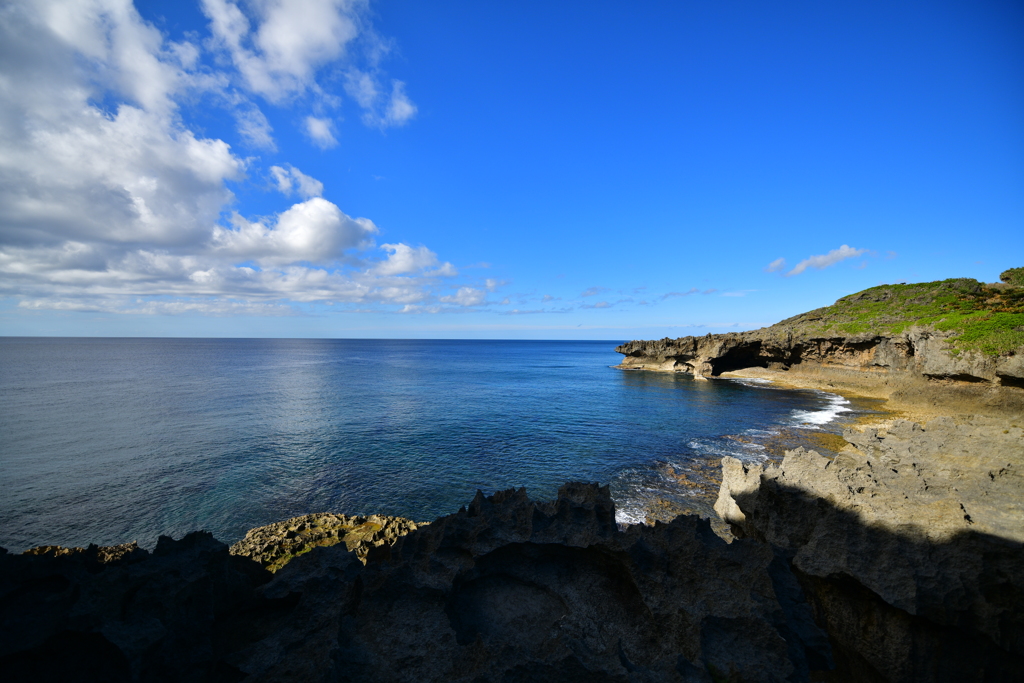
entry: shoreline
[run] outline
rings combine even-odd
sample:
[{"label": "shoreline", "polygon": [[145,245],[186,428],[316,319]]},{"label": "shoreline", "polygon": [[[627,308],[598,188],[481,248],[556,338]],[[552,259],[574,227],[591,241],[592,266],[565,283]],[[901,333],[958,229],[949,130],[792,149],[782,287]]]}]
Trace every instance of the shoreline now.
[{"label": "shoreline", "polygon": [[[815,451],[831,459],[850,445],[842,436],[845,429],[873,427],[883,428],[896,420],[911,417],[908,412],[890,407],[885,399],[814,382],[790,383],[780,380],[777,374],[735,372],[722,375],[721,379],[733,381],[756,380],[756,384],[741,382],[752,388],[767,390],[783,390],[812,391],[840,398],[848,406],[825,423],[809,422],[789,424],[780,423],[766,424],[755,430],[758,434],[738,433],[722,433],[713,438],[735,443],[740,448],[732,452],[726,450],[712,456],[693,451],[686,463],[651,462],[652,470],[663,479],[665,487],[650,496],[637,511],[633,511],[623,525],[666,523],[678,515],[695,515],[709,522],[717,535],[729,543],[733,538],[727,523],[713,510],[723,480],[722,457],[738,457],[746,462],[776,465],[781,463],[787,451],[802,448]],[[624,371],[638,371],[668,372],[672,371],[618,366],[611,366]],[[753,452],[742,452],[744,444]],[[715,381],[720,378],[712,377],[707,381]]]}]

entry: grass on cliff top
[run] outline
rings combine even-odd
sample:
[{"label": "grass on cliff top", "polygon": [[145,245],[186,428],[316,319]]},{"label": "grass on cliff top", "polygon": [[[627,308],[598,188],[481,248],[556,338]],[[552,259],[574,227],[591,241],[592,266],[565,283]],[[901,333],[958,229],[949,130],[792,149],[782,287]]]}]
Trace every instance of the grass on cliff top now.
[{"label": "grass on cliff top", "polygon": [[1001,274],[1002,283],[986,284],[966,278],[924,283],[887,285],[872,288],[844,297],[831,306],[804,313],[771,326],[786,329],[800,335],[815,336],[829,333],[887,335],[897,335],[916,325],[955,333],[949,340],[954,354],[969,350],[976,350],[991,356],[1005,354],[1024,347],[1024,268],[1014,268]]}]

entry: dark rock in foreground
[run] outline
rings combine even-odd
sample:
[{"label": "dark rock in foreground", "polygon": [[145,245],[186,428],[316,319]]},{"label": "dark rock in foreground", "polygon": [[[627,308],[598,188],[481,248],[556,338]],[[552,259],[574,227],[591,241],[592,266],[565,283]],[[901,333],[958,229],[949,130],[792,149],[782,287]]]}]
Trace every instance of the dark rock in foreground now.
[{"label": "dark rock in foreground", "polygon": [[553,503],[533,503],[522,489],[478,497],[465,509],[369,551],[365,566],[341,545],[312,549],[273,575],[199,531],[178,542],[163,538],[152,555],[138,550],[104,564],[93,550],[65,555],[0,555],[0,665],[8,680],[383,681],[764,681],[809,680],[812,671],[832,666],[828,639],[815,625],[794,577],[767,545],[749,539],[726,544],[696,517],[680,517],[669,524],[618,530],[608,488],[569,483]]}]

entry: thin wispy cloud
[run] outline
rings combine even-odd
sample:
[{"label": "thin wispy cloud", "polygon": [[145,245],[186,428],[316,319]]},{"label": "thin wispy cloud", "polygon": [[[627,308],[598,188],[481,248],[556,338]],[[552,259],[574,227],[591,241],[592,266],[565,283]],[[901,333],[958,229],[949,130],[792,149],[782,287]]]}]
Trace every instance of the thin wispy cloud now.
[{"label": "thin wispy cloud", "polygon": [[798,275],[804,272],[807,268],[824,269],[848,259],[857,257],[869,251],[866,249],[857,249],[844,244],[838,248],[822,255],[813,255],[800,262],[791,270],[784,275],[787,277]]},{"label": "thin wispy cloud", "polygon": [[673,298],[686,297],[699,294],[704,295],[708,295],[717,292],[717,289],[711,288],[703,290],[694,287],[684,292],[673,291],[664,294],[659,298],[663,301]]},{"label": "thin wispy cloud", "polygon": [[304,121],[305,131],[309,138],[319,148],[324,150],[336,147],[338,143],[334,134],[334,124],[330,119],[311,116],[307,116]]},{"label": "thin wispy cloud", "polygon": [[303,173],[298,169],[289,164],[282,166],[271,166],[270,171],[278,191],[287,196],[297,194],[306,199],[322,196],[323,190],[323,183],[316,179]]}]

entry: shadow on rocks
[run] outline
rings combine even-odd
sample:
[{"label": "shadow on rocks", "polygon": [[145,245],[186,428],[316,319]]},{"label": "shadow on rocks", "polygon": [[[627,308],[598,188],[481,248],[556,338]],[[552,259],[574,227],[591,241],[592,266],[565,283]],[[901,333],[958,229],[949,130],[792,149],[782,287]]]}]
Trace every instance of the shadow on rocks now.
[{"label": "shadow on rocks", "polygon": [[532,502],[522,489],[477,496],[469,506],[370,552],[365,566],[342,545],[315,549],[289,563],[273,577],[249,559],[228,554],[227,547],[201,531],[176,542],[164,538],[152,554],[140,551],[103,563],[92,550],[65,556],[0,554],[0,663],[8,680],[117,681],[563,681],[808,681],[833,665],[828,637],[815,625],[799,581],[768,545],[751,540],[726,543],[711,532],[708,522],[689,516],[651,527],[617,528],[608,487],[567,483],[553,502]]}]

